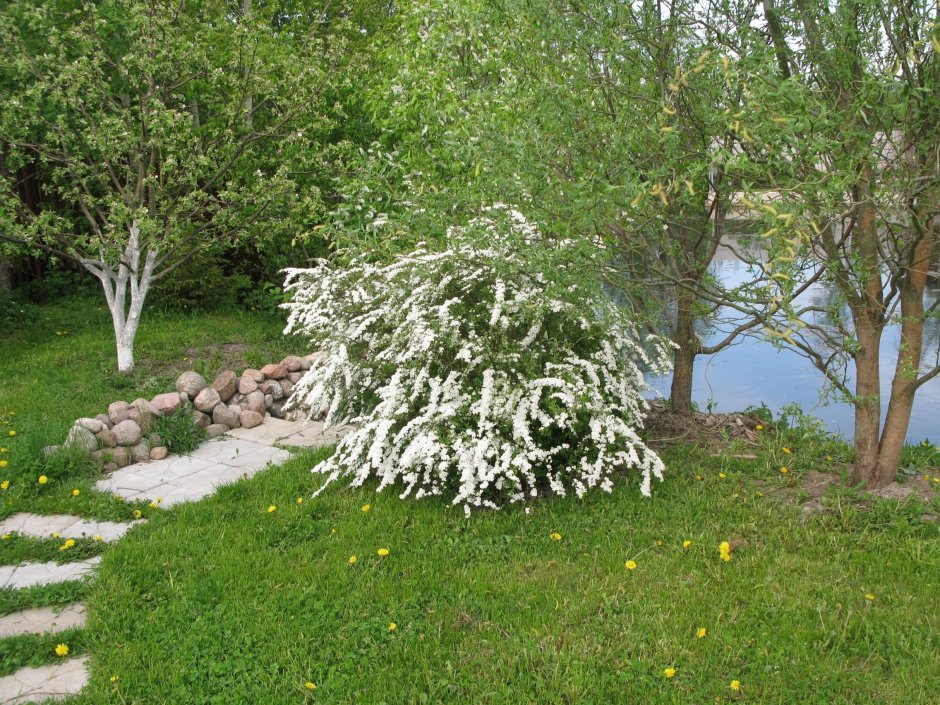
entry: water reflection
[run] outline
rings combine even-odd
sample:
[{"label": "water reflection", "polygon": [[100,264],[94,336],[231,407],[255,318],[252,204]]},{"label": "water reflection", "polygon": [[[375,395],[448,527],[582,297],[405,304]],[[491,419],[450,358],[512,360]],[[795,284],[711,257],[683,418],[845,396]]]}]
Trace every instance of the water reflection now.
[{"label": "water reflection", "polygon": [[[779,349],[760,337],[745,337],[717,354],[697,357],[693,382],[693,400],[703,409],[710,408],[716,411],[735,411],[763,403],[776,412],[789,403],[797,402],[803,410],[820,418],[829,430],[851,439],[853,427],[853,411],[850,404],[825,399],[826,381],[808,360],[790,349]],[[908,442],[919,442],[925,438],[940,442],[940,376],[921,386],[915,400],[908,436]],[[753,279],[753,274],[728,248],[720,248],[712,267],[713,274],[728,287],[735,286]],[[883,414],[886,409],[900,337],[900,326],[892,325],[883,333],[881,353],[881,375]],[[927,322],[924,340],[924,367],[935,365],[940,345],[940,320],[933,318]],[[720,323],[703,325],[698,331],[706,344],[713,344],[725,337],[734,324],[730,310],[719,313]],[[832,308],[838,297],[826,284],[819,283],[810,288],[803,296],[814,305]],[[671,378],[667,377],[650,378],[651,387],[664,396],[668,396]],[[926,295],[928,305],[940,299],[940,287],[935,283]],[[849,367],[849,387],[854,388],[854,378]]]}]

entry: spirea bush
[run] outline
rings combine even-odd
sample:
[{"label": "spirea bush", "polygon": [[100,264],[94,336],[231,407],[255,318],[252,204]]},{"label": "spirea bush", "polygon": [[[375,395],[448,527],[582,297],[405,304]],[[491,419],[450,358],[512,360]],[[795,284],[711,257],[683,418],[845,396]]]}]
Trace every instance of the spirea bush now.
[{"label": "spirea bush", "polygon": [[316,268],[287,270],[286,287],[292,296],[286,333],[305,335],[324,354],[297,386],[291,402],[314,418],[325,414],[327,426],[349,421],[356,428],[339,442],[335,454],[312,469],[329,477],[319,491],[344,477],[355,487],[377,477],[379,491],[390,485],[401,490],[401,496],[443,495],[465,508],[500,506],[535,496],[542,489],[581,496],[594,487],[611,492],[614,474],[627,468],[639,471],[641,492],[649,496],[652,477],[662,480],[662,460],[637,436],[645,411],[643,369],[659,374],[669,368],[668,342],[656,337],[641,337],[622,309],[611,303],[590,273],[590,257],[569,242],[549,244],[520,213],[496,206],[467,226],[449,230],[446,251],[422,247],[381,265],[360,257],[339,268],[322,261]]}]

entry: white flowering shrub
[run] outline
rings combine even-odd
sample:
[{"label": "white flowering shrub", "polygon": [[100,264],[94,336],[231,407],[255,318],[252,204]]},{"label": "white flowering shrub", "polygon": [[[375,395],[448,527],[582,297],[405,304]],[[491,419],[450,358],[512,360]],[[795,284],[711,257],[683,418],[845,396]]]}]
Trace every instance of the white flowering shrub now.
[{"label": "white flowering shrub", "polygon": [[380,265],[359,258],[340,268],[321,262],[317,268],[287,270],[286,288],[292,295],[286,332],[304,335],[324,354],[298,384],[291,403],[315,419],[325,414],[327,426],[348,421],[356,428],[341,440],[333,456],[312,469],[329,477],[319,491],[343,477],[356,487],[376,477],[379,491],[391,485],[401,490],[401,496],[443,495],[465,508],[498,506],[535,496],[542,489],[581,496],[593,487],[611,491],[613,474],[630,468],[640,472],[642,494],[649,494],[652,477],[662,479],[662,462],[637,436],[645,412],[643,368],[658,373],[668,370],[668,344],[654,336],[642,340],[633,326],[585,272],[584,259],[571,245],[533,246],[537,231],[519,213],[499,207],[465,228],[451,228],[445,252],[422,248]]}]

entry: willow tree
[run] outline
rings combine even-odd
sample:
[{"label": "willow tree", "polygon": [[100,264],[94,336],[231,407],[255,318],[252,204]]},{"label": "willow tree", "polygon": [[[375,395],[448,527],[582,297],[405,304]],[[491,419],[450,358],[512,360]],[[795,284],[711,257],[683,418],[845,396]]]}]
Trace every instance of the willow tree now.
[{"label": "willow tree", "polygon": [[[763,21],[776,58],[776,70],[755,85],[746,122],[761,111],[774,117],[753,126],[777,177],[775,202],[765,209],[775,220],[767,231],[780,246],[769,260],[775,276],[794,283],[818,280],[830,283],[837,295],[830,306],[783,304],[770,332],[782,343],[804,354],[855,407],[853,482],[877,489],[895,480],[917,390],[940,375],[940,348],[925,356],[924,328],[927,321],[938,316],[937,305],[925,306],[925,289],[936,252],[940,197],[940,38],[937,3],[927,0],[842,0],[821,6],[804,0],[765,0]],[[889,369],[881,355],[883,333],[892,322],[899,325],[901,339],[883,425],[882,376]]]},{"label": "willow tree", "polygon": [[[304,206],[290,171],[304,171],[315,133],[329,127],[318,109],[331,62],[342,52],[342,42],[317,39],[315,22],[283,32],[273,31],[271,15],[228,1],[106,0],[99,2],[42,2],[15,0],[0,10],[0,67],[11,92],[0,105],[0,147],[5,153],[2,201],[16,209],[14,217],[5,219],[0,237],[77,261],[100,281],[113,322],[119,371],[132,370],[135,337],[150,287],[210,244],[269,235],[283,215]],[[46,203],[35,209],[16,197],[15,170],[25,163],[39,164],[48,175]]]}]

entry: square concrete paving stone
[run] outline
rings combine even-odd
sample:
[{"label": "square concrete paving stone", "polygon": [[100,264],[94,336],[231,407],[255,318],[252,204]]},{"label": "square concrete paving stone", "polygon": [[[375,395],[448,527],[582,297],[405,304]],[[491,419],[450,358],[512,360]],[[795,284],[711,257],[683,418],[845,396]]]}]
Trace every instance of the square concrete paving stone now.
[{"label": "square concrete paving stone", "polygon": [[304,422],[288,421],[267,416],[262,424],[251,429],[237,428],[230,431],[225,435],[232,438],[271,445],[279,443],[287,437],[304,429]]},{"label": "square concrete paving stone", "polygon": [[91,573],[93,569],[101,560],[100,555],[85,560],[72,563],[58,564],[54,562],[40,563],[27,563],[16,566],[0,566],[0,588],[20,589],[37,585],[45,585],[79,579]]},{"label": "square concrete paving stone", "polygon": [[82,604],[76,603],[62,608],[53,607],[31,608],[0,617],[0,639],[25,634],[54,633],[73,628],[84,627],[86,620],[86,607]]},{"label": "square concrete paving stone", "polygon": [[48,538],[53,533],[59,533],[62,538],[90,538],[97,536],[108,542],[118,540],[134,525],[139,522],[124,523],[101,521],[88,521],[76,516],[64,515],[42,515],[20,512],[0,522],[0,534],[15,532],[19,534],[39,538]]},{"label": "square concrete paving stone", "polygon": [[52,700],[59,700],[78,693],[90,679],[87,664],[88,656],[75,658],[36,668],[23,668],[13,674],[0,679],[0,705],[15,705]]},{"label": "square concrete paving stone", "polygon": [[287,446],[309,447],[313,448],[332,445],[336,444],[340,439],[355,428],[351,425],[343,424],[325,429],[322,422],[309,422],[302,430],[283,439],[280,444]]},{"label": "square concrete paving stone", "polygon": [[273,462],[281,462],[289,458],[289,453],[266,444],[250,441],[221,437],[201,444],[190,456],[203,459],[235,467],[262,467],[275,458],[279,458]]}]

